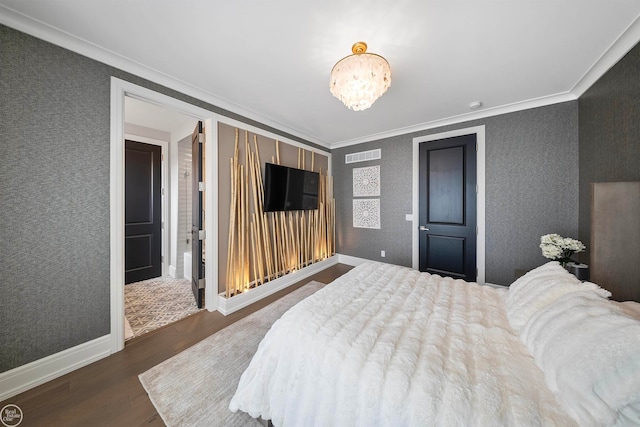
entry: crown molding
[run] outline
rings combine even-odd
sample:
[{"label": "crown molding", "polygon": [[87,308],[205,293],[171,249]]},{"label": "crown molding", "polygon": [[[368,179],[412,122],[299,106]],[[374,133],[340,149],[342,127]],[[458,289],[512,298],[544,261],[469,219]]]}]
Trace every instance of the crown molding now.
[{"label": "crown molding", "polygon": [[578,98],[584,94],[589,88],[620,60],[637,44],[640,39],[640,14],[611,45],[603,54],[578,81],[570,91]]},{"label": "crown molding", "polygon": [[442,119],[432,121],[410,126],[343,141],[331,144],[331,150],[359,144],[423,131],[485,118],[555,104],[575,100],[578,98],[571,92],[566,92],[496,107],[488,108],[482,110]]},{"label": "crown molding", "polygon": [[245,108],[202,89],[123,56],[47,24],[16,11],[4,5],[0,5],[0,23],[32,36],[105,64],[161,85],[228,111],[300,138],[307,141],[329,149],[329,144],[303,132],[266,117],[252,110]]},{"label": "crown molding", "polygon": [[35,37],[77,53],[97,61],[148,80],[231,112],[328,149],[335,149],[372,141],[464,122],[577,99],[624,56],[633,48],[640,38],[640,15],[636,17],[626,30],[621,34],[569,91],[552,95],[450,117],[338,142],[330,143],[318,139],[302,131],[290,127],[254,111],[217,96],[202,89],[87,41],[20,13],[4,5],[0,5],[0,23]]},{"label": "crown molding", "polygon": [[574,100],[581,96],[599,79],[631,50],[640,41],[640,14],[633,21],[578,81],[570,91],[492,108],[484,109],[471,113],[451,117],[393,130],[333,143],[330,145],[331,149],[335,149],[416,132],[422,131],[508,113]]}]

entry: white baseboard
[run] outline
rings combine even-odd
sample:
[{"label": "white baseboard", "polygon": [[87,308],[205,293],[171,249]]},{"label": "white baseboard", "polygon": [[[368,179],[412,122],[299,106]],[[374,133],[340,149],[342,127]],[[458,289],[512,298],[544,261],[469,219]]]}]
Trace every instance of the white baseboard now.
[{"label": "white baseboard", "polygon": [[509,285],[501,285],[485,282],[484,285],[496,288],[504,288],[508,289],[509,287]]},{"label": "white baseboard", "polygon": [[0,402],[30,389],[94,362],[110,355],[111,345],[111,338],[109,334],[101,337],[13,369],[0,374]]},{"label": "white baseboard", "polygon": [[338,254],[338,262],[344,264],[353,266],[357,266],[364,263],[373,261],[368,259],[350,256],[348,255]]},{"label": "white baseboard", "polygon": [[224,294],[219,294],[218,310],[222,315],[227,315],[258,301],[301,280],[338,263],[338,256],[336,255],[324,260],[310,265],[302,269],[261,285],[246,292],[233,296],[227,299]]},{"label": "white baseboard", "polygon": [[176,278],[176,267],[172,265],[170,265],[169,268],[169,276],[172,278]]}]

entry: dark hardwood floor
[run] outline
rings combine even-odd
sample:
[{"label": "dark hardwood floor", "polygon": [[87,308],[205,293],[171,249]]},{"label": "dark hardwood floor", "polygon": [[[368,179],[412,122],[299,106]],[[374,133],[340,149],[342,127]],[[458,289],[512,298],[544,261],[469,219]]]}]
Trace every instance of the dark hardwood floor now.
[{"label": "dark hardwood floor", "polygon": [[0,408],[11,403],[19,406],[23,412],[23,420],[20,426],[165,426],[139,381],[138,375],[229,325],[313,280],[327,284],[353,268],[343,264],[337,264],[266,298],[252,305],[227,316],[204,310],[172,324],[130,340],[122,351],[2,402]]}]

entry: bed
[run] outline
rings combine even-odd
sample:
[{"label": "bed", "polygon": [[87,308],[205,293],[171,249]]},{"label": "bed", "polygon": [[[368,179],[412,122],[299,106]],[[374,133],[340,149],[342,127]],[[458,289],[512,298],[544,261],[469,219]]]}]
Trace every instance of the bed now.
[{"label": "bed", "polygon": [[357,267],[290,309],[269,330],[242,376],[229,408],[271,421],[276,426],[567,426],[640,425],[640,304],[611,302],[609,292],[594,284],[577,280],[556,262],[550,262],[522,276],[508,288],[484,286],[373,261]]}]

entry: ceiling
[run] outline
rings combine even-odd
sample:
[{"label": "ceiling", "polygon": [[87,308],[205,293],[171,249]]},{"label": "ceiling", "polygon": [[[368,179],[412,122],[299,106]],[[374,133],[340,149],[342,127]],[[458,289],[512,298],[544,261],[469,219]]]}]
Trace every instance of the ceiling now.
[{"label": "ceiling", "polygon": [[[319,3],[296,0],[255,0],[233,1],[193,0],[121,0],[99,1],[61,0],[0,0],[0,23],[28,33],[274,127],[331,148],[448,123],[575,99],[640,40],[640,0],[397,0],[393,2],[377,0],[325,0]],[[354,113],[329,93],[329,73],[334,63],[350,53],[352,43],[362,40],[368,44],[369,51],[386,57],[393,70],[390,90],[369,109]],[[481,110],[469,110],[470,102],[482,101]]]}]

